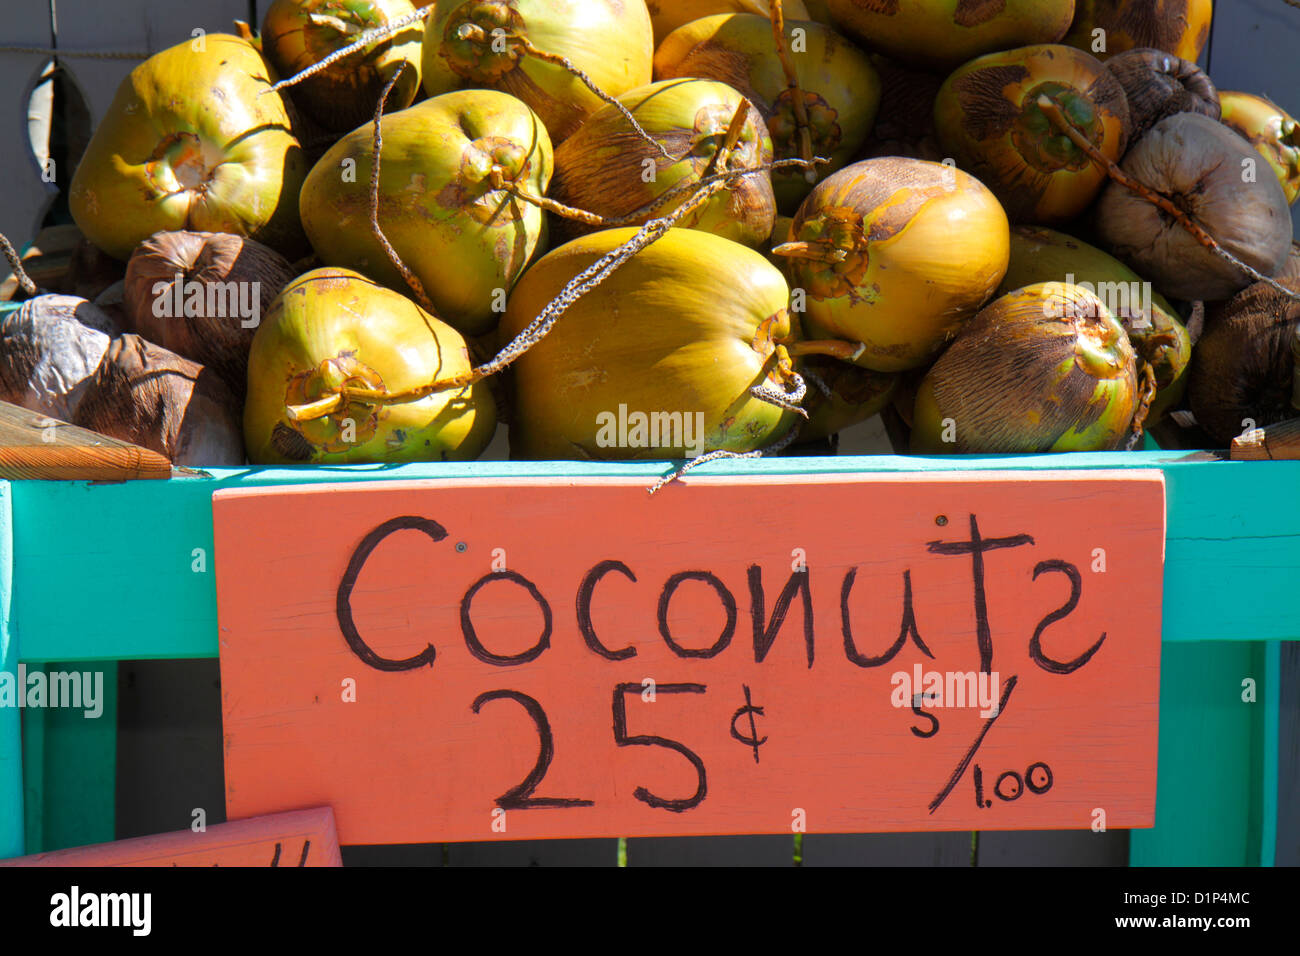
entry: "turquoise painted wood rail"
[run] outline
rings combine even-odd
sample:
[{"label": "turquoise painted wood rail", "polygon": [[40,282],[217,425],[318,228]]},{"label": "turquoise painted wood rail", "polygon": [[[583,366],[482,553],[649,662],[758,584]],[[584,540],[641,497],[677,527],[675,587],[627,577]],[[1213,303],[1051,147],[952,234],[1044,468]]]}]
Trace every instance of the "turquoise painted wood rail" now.
[{"label": "turquoise painted wood rail", "polygon": [[[802,473],[994,471],[1161,468],[1167,480],[1167,517],[1157,826],[1131,834],[1131,862],[1148,865],[1270,865],[1277,810],[1278,641],[1300,639],[1300,615],[1291,610],[1300,578],[1300,462],[1236,463],[1199,453],[1151,452],[974,458],[854,457],[781,459],[709,463],[699,473],[717,475]],[[641,476],[650,481],[665,470],[661,464],[477,462],[473,463],[290,469],[260,468],[212,470],[211,477],[114,484],[19,482],[7,486],[0,505],[0,603],[0,661],[9,670],[18,659],[29,663],[215,657],[217,628],[212,549],[211,495],[216,489],[329,482],[541,476]],[[77,838],[112,839],[112,775],[101,779],[114,742],[25,729],[28,763],[29,816],[47,823],[33,832],[43,846],[24,841],[16,714],[0,710],[0,856],[52,848],[48,824],[70,807],[63,792],[78,789],[77,812],[87,819]],[[74,761],[91,770],[61,777],[45,770]],[[1242,680],[1257,683],[1257,702],[1242,702]]]}]

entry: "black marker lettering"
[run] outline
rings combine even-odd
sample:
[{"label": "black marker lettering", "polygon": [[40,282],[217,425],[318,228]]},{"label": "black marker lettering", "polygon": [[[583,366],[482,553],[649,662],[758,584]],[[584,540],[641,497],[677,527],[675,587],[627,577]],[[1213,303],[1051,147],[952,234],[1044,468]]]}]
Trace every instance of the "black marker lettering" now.
[{"label": "black marker lettering", "polygon": [[504,809],[563,808],[569,807],[592,806],[594,801],[571,798],[532,797],[533,793],[544,777],[554,756],[554,745],[552,731],[547,717],[540,703],[524,693],[512,690],[503,689],[481,693],[473,702],[472,709],[476,715],[484,703],[499,699],[514,700],[523,706],[534,722],[540,741],[539,755],[533,768],[522,782],[497,798],[496,805]]},{"label": "black marker lettering", "polygon": [[748,581],[750,590],[755,662],[760,663],[765,659],[784,621],[796,593],[800,594],[803,612],[803,632],[806,649],[807,667],[812,668],[814,660],[814,630],[813,607],[809,585],[810,571],[806,568],[802,571],[792,573],[774,605],[770,623],[765,622],[765,596],[762,581],[762,568],[756,564],[748,568]]},{"label": "black marker lettering", "polygon": [[850,661],[861,667],[879,666],[889,662],[902,648],[909,636],[920,650],[928,657],[934,657],[920,636],[914,615],[910,575],[910,569],[903,571],[904,589],[902,619],[898,638],[884,654],[878,657],[869,657],[858,652],[853,638],[850,620],[849,599],[856,578],[857,568],[850,568],[845,575],[841,591],[841,607],[842,629],[845,654]]},{"label": "black marker lettering", "polygon": [[[516,572],[508,570],[488,572],[473,584],[462,599],[460,612],[461,628],[469,651],[478,660],[498,666],[511,666],[526,663],[536,659],[548,648],[552,629],[552,614],[548,603],[534,584]],[[478,639],[471,617],[471,607],[473,599],[479,590],[488,583],[501,580],[511,581],[526,589],[542,611],[544,619],[542,634],[534,646],[516,655],[499,655],[489,652]]]},{"label": "black marker lettering", "polygon": [[[664,584],[658,605],[658,626],[661,634],[672,651],[682,658],[713,658],[729,645],[733,637],[737,620],[737,607],[734,597],[716,576],[706,571],[688,571],[675,574]],[[669,630],[667,617],[670,601],[678,586],[685,580],[698,580],[710,585],[717,594],[727,614],[727,620],[721,635],[712,647],[700,649],[684,648],[674,640]]]},{"label": "black marker lettering", "polygon": [[934,715],[921,709],[921,705],[926,697],[923,693],[913,694],[912,709],[917,716],[930,720],[932,725],[928,731],[924,731],[914,726],[909,729],[916,736],[923,738],[933,737],[939,731],[939,722]]},{"label": "black marker lettering", "polygon": [[[618,746],[658,746],[673,750],[684,756],[693,766],[697,773],[698,785],[695,794],[690,797],[681,799],[670,799],[657,796],[642,786],[636,786],[633,796],[650,806],[675,812],[683,812],[699,805],[707,795],[707,781],[705,767],[701,758],[683,744],[673,740],[653,735],[628,736],[627,728],[626,705],[625,695],[630,692],[640,693],[641,685],[634,683],[622,683],[615,686],[612,703],[614,736]],[[706,692],[706,685],[691,683],[658,684],[657,694],[689,693],[702,694]]]},{"label": "black marker lettering", "polygon": [[1042,669],[1055,674],[1069,674],[1086,664],[1099,649],[1106,638],[1105,631],[1096,643],[1071,661],[1061,662],[1048,657],[1042,652],[1041,640],[1042,634],[1049,625],[1069,615],[1077,607],[1082,587],[1081,574],[1075,566],[1062,560],[1041,561],[1035,568],[1033,575],[1035,581],[1042,572],[1053,571],[1066,574],[1071,583],[1071,594],[1065,605],[1046,615],[1037,626],[1029,644],[1029,655]]},{"label": "black marker lettering", "polygon": [[615,661],[627,659],[637,654],[636,648],[629,646],[619,650],[612,650],[602,645],[595,633],[591,618],[591,604],[596,584],[609,572],[616,571],[622,574],[635,583],[637,579],[627,565],[618,560],[605,560],[590,569],[584,578],[578,592],[576,606],[578,626],[586,644],[590,649],[606,659]]},{"label": "black marker lettering", "polygon": [[448,534],[437,522],[417,516],[402,516],[385,522],[374,529],[364,537],[352,555],[339,586],[336,598],[336,617],[341,631],[351,650],[366,664],[378,670],[392,672],[418,668],[426,664],[432,666],[436,655],[436,648],[431,644],[422,652],[408,659],[394,660],[381,657],[372,650],[360,636],[353,618],[350,599],[358,577],[370,555],[387,536],[399,530],[419,530],[436,542],[443,540]]},{"label": "black marker lettering", "polygon": [[975,613],[977,628],[977,636],[982,672],[991,674],[993,654],[993,649],[984,584],[984,552],[993,550],[1034,544],[1034,539],[1027,534],[985,539],[980,536],[976,515],[970,514],[970,540],[965,542],[931,541],[926,546],[931,553],[951,555],[971,554],[972,561]]}]

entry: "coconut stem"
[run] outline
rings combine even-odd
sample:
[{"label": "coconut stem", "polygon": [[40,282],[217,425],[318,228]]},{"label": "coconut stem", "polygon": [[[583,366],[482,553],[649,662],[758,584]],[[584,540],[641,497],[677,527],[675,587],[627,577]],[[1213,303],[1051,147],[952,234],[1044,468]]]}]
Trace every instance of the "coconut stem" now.
[{"label": "coconut stem", "polygon": [[372,231],[390,260],[400,273],[424,309],[431,314],[436,314],[436,310],[429,298],[421,282],[405,264],[387,239],[378,221],[379,192],[382,144],[381,126],[383,110],[390,92],[409,65],[403,60],[383,88],[376,107],[373,136],[373,157],[370,186],[369,220]]},{"label": "coconut stem", "polygon": [[37,295],[38,287],[26,272],[22,264],[21,258],[8,239],[0,233],[0,250],[11,266],[20,287],[24,293],[30,296]]},{"label": "coconut stem", "polygon": [[751,104],[747,98],[742,98],[729,124],[721,144],[706,167],[701,178],[710,176],[720,167],[725,170],[732,150],[737,143],[746,123]]},{"label": "coconut stem", "polygon": [[518,199],[539,207],[551,213],[596,227],[603,227],[609,224],[605,218],[597,214],[575,207],[569,206],[547,197],[534,195],[515,182],[507,179],[499,169],[493,169],[488,178],[493,188],[505,190]]},{"label": "coconut stem", "polygon": [[784,257],[831,263],[841,263],[847,258],[847,251],[840,249],[836,249],[823,242],[793,241],[774,246],[771,250],[773,254]]},{"label": "coconut stem", "polygon": [[1134,450],[1142,440],[1145,422],[1157,393],[1158,388],[1156,375],[1153,367],[1144,361],[1139,360],[1139,373],[1141,380],[1141,392],[1137,408],[1132,421],[1130,434],[1126,443],[1125,450],[1130,451]]},{"label": "coconut stem", "polygon": [[1258,271],[1226,250],[1204,229],[1168,198],[1130,176],[1101,152],[1065,117],[1057,104],[1044,93],[1038,99],[1036,104],[1058,130],[1065,135],[1112,179],[1175,219],[1205,248],[1247,274],[1256,281],[1262,282],[1291,299],[1300,301],[1300,294]]},{"label": "coconut stem", "polygon": [[628,109],[614,97],[604,91],[584,72],[565,57],[538,49],[525,37],[516,35],[512,38],[525,53],[544,62],[559,66],[581,81],[596,96],[619,111],[639,136],[652,146],[666,159],[671,162],[676,162],[659,141],[653,138],[639,123]]},{"label": "coconut stem", "polygon": [[358,36],[356,40],[289,78],[284,79],[274,84],[258,95],[264,95],[290,87],[328,68],[338,61],[375,42],[388,39],[412,25],[421,22],[434,12],[434,7],[430,5],[379,27],[366,31]]},{"label": "coconut stem", "polygon": [[848,362],[854,361],[865,351],[866,347],[864,343],[855,343],[842,340],[804,340],[786,345],[788,353],[793,357],[809,355],[820,355],[832,357]]},{"label": "coconut stem", "polygon": [[[771,19],[776,49],[792,98],[797,130],[799,135],[801,156],[807,163],[813,160],[811,129],[803,94],[798,81],[797,73],[791,60],[785,43],[784,30],[784,15],[781,0],[771,0]],[[810,184],[815,184],[818,179],[815,166],[808,166],[805,171],[805,180]]]}]

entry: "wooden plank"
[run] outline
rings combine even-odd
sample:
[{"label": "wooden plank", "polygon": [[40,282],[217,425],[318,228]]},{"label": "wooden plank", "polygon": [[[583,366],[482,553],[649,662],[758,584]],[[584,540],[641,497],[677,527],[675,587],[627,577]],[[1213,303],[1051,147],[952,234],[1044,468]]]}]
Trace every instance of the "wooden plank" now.
[{"label": "wooden plank", "polygon": [[[217,657],[211,495],[216,489],[308,485],[346,480],[380,485],[389,481],[570,475],[576,478],[639,477],[649,483],[666,468],[660,464],[477,462],[473,463],[283,469],[269,468],[213,469],[213,478],[87,486],[76,482],[16,482],[15,586],[23,597],[24,660],[151,659]],[[1300,560],[1300,462],[1232,463],[1174,451],[957,459],[893,457],[780,459],[706,464],[696,473],[708,475],[853,474],[865,473],[931,475],[957,470],[1114,469],[1157,467],[1166,475],[1168,504],[1163,641],[1300,639],[1300,617],[1276,612],[1293,601]],[[68,604],[64,582],[75,579],[81,600]],[[107,605],[116,610],[108,619],[97,610]]]},{"label": "wooden plank", "polygon": [[1125,866],[1128,860],[1130,831],[1109,829],[1105,833],[1089,830],[1046,832],[984,832],[979,835],[978,867],[1019,866],[1051,867],[1068,866]]},{"label": "wooden plank", "polygon": [[1280,646],[1280,680],[1281,692],[1279,729],[1277,802],[1280,809],[1275,848],[1275,865],[1291,867],[1300,866],[1300,801],[1300,642],[1283,642]]},{"label": "wooden plank", "polygon": [[[1260,835],[1259,814],[1262,773],[1259,743],[1263,720],[1262,703],[1263,655],[1259,643],[1222,641],[1165,646],[1162,658],[1159,775],[1155,828],[1130,833],[1130,865],[1139,866],[1239,867],[1259,865]],[[1254,704],[1243,700],[1243,679],[1254,679],[1260,691]]]},{"label": "wooden plank", "polygon": [[[804,837],[802,867],[833,866],[946,867],[970,867],[970,833],[962,831],[937,833],[839,834],[808,834]],[[1035,838],[1043,835],[1044,831],[1033,831],[1028,837]]]},{"label": "wooden plank", "polygon": [[120,664],[117,735],[116,839],[124,839],[191,826],[199,810],[208,826],[226,822],[221,770],[221,741],[219,673],[216,659],[191,661],[133,661]]},{"label": "wooden plank", "polygon": [[185,831],[67,849],[0,861],[0,867],[40,866],[45,867],[175,866],[196,867],[223,866],[281,866],[338,867],[341,863],[333,812],[329,807],[270,815],[207,827],[203,832]]},{"label": "wooden plank", "polygon": [[761,867],[791,867],[793,862],[793,839],[790,834],[754,836],[701,836],[628,839],[627,867],[694,866]]},{"label": "wooden plank", "polygon": [[166,457],[147,449],[87,430],[0,400],[0,478],[10,479],[122,481],[171,478],[172,465]]},{"label": "wooden plank", "polygon": [[[640,480],[423,483],[218,493],[214,498],[228,813],[247,815],[315,801],[335,806],[344,843],[768,833],[1083,827],[1101,805],[1114,826],[1150,826],[1153,812],[1164,498],[1159,472],[957,476],[932,479],[858,476],[756,480],[692,478],[652,499]],[[953,698],[954,680],[983,673],[979,701]],[[934,706],[914,715],[917,698],[947,680]],[[1039,652],[1031,639],[1065,616]],[[791,525],[785,504],[800,500],[803,519]],[[540,738],[546,759],[526,783]],[[612,559],[625,564],[595,592]],[[1024,548],[986,561],[986,548]],[[534,789],[549,812],[529,812]]]},{"label": "wooden plank", "polygon": [[25,805],[27,813],[27,852],[38,852],[113,840],[115,833],[115,799],[117,666],[116,662],[66,663],[45,666],[20,665],[31,682],[33,670],[42,672],[47,688],[53,688],[57,679],[80,685],[77,692],[92,695],[72,706],[55,706],[51,699],[44,708],[23,711]]},{"label": "wooden plank", "polygon": [[[14,708],[0,708],[0,857],[19,855],[25,852],[21,734],[21,712]],[[0,673],[16,674],[19,661],[17,635],[12,625],[12,496],[9,482],[0,480]]]},{"label": "wooden plank", "polygon": [[[0,230],[19,250],[36,235],[46,210],[57,194],[56,187],[42,180],[42,171],[32,150],[28,127],[29,100],[49,56],[38,54],[0,52],[0,154],[0,170],[4,170],[4,180],[0,187]],[[49,0],[28,0],[24,3],[8,4],[5,13],[4,38],[0,45],[40,48],[50,48],[53,40]],[[8,271],[7,263],[0,268]]]}]

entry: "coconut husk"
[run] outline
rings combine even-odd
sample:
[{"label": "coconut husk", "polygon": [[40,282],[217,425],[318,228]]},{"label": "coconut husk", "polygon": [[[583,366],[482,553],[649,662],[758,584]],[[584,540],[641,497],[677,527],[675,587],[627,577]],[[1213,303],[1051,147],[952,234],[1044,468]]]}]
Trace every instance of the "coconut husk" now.
[{"label": "coconut husk", "polygon": [[[1224,125],[1198,113],[1178,113],[1157,123],[1128,153],[1121,165],[1125,173],[1154,192],[1166,196],[1226,250],[1264,275],[1273,276],[1283,267],[1291,240],[1292,225],[1286,198],[1279,181],[1266,169],[1248,183],[1242,173],[1260,158],[1247,142]],[[1225,300],[1251,283],[1249,275],[1206,248],[1178,221],[1122,184],[1111,181],[1096,204],[1097,231],[1112,253],[1152,281],[1167,297],[1189,301]]]},{"label": "coconut husk", "polygon": [[[1264,427],[1294,417],[1295,411],[1291,403],[1296,366],[1293,348],[1294,337],[1300,330],[1300,303],[1262,282],[1253,284],[1225,303],[1218,303],[1207,310],[1206,330],[1193,352],[1188,389],[1189,400],[1198,424],[1217,442],[1225,447],[1245,430]],[[1300,293],[1300,244],[1294,243],[1286,265],[1276,278],[1286,287]]]},{"label": "coconut husk", "polygon": [[70,421],[107,349],[115,328],[111,319],[90,302],[76,297],[60,295],[44,295],[27,301],[19,310],[0,317],[0,399],[64,421]]},{"label": "coconut husk", "polygon": [[68,420],[73,424],[162,453],[176,465],[200,467],[241,465],[245,460],[237,402],[216,373],[130,333],[112,339],[74,415]]},{"label": "coconut husk", "polygon": [[1132,140],[1139,138],[1162,119],[1180,112],[1194,112],[1219,121],[1221,114],[1218,93],[1209,76],[1194,63],[1157,49],[1143,48],[1120,53],[1108,60],[1105,65],[1123,87],[1128,100],[1132,125]]},{"label": "coconut husk", "polygon": [[278,293],[294,276],[290,263],[271,248],[246,238],[228,234],[178,231],[156,233],[139,246],[127,264],[124,292],[127,329],[172,352],[201,364],[218,374],[239,400],[245,394],[248,356],[256,326]]}]

